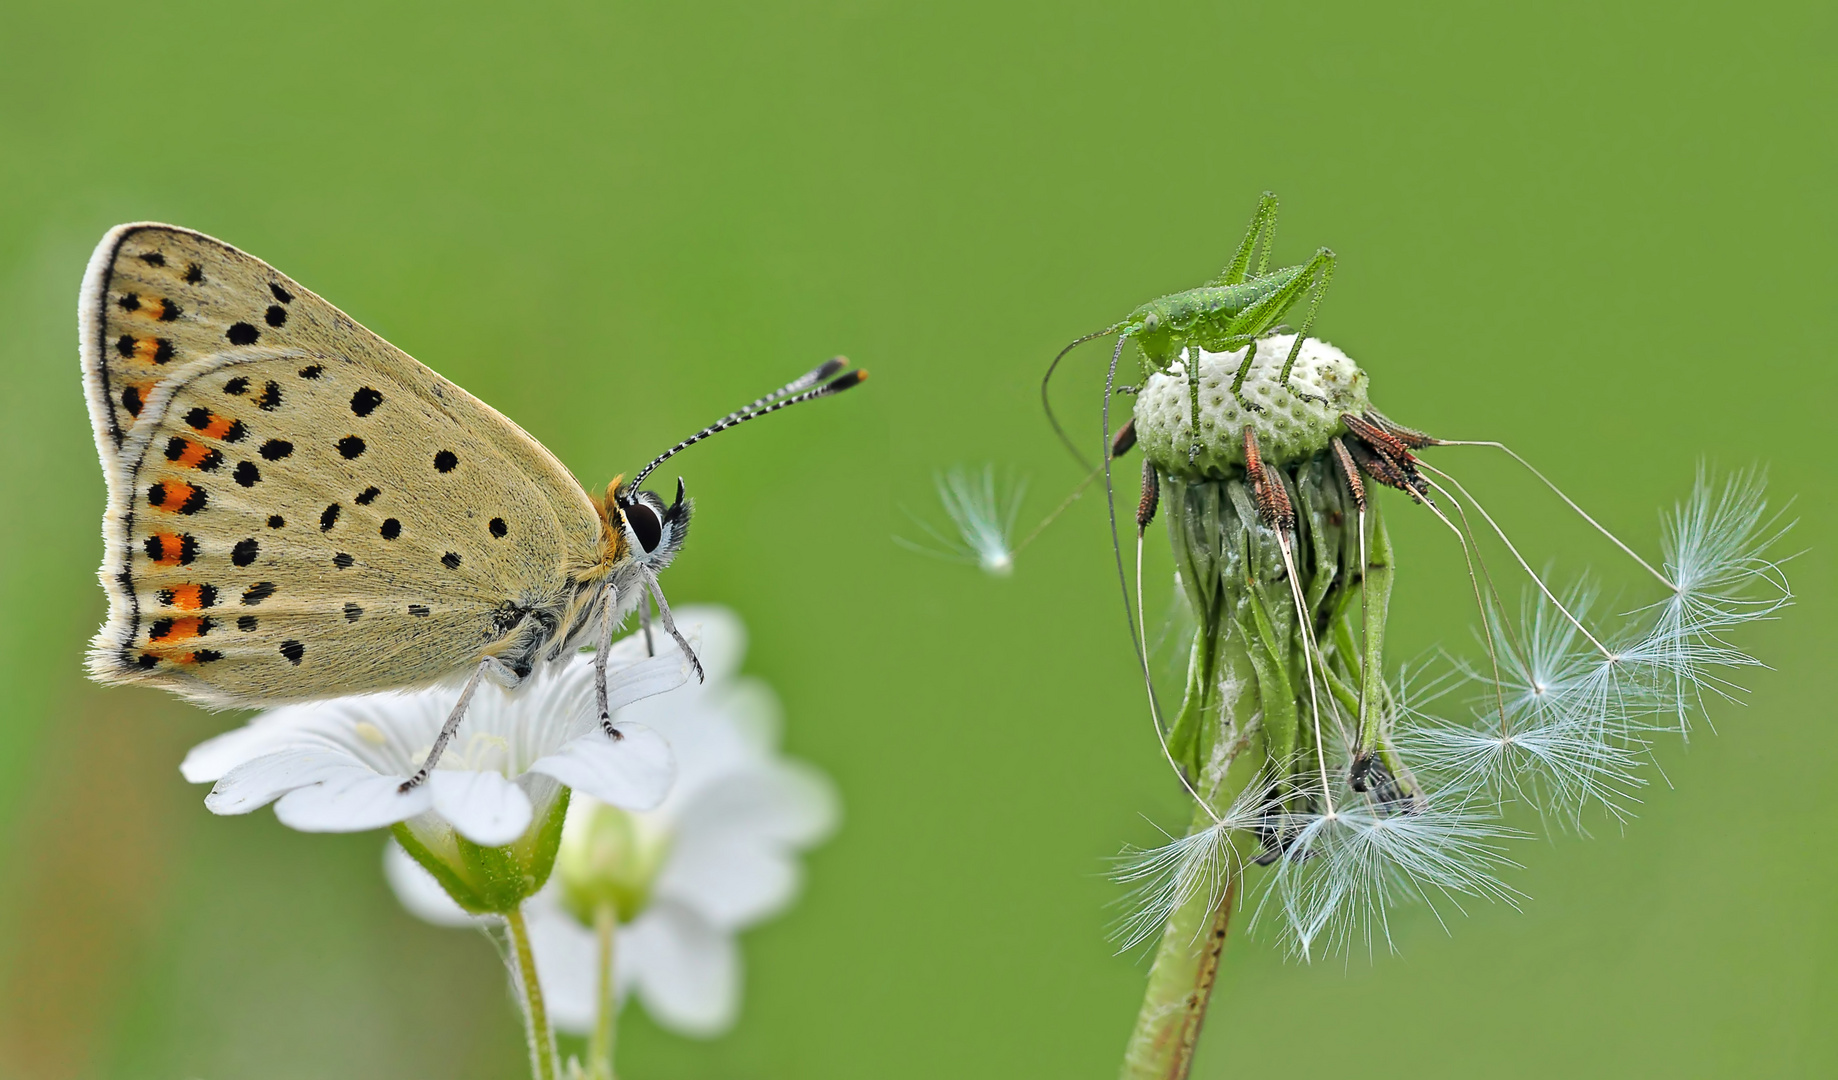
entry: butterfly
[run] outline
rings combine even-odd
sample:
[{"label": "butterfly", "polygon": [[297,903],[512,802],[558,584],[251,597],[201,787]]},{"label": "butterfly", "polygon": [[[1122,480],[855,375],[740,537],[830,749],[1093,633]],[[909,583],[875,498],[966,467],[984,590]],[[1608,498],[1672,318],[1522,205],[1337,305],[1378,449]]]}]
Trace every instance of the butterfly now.
[{"label": "butterfly", "polygon": [[[264,262],[210,236],[170,225],[132,222],[110,230],[90,258],[79,299],[80,353],[90,418],[108,491],[101,576],[110,610],[88,653],[88,674],[100,683],[156,685],[209,707],[258,707],[466,679],[466,689],[411,787],[423,780],[457,725],[481,676],[510,686],[590,642],[605,648],[612,630],[649,596],[699,676],[701,666],[676,630],[656,578],[685,542],[692,509],[680,477],[673,503],[639,487],[654,468],[690,445],[748,419],[849,389],[867,376],[837,357],[684,440],[596,499],[544,447],[516,424]],[[602,725],[616,738],[600,678]]]}]

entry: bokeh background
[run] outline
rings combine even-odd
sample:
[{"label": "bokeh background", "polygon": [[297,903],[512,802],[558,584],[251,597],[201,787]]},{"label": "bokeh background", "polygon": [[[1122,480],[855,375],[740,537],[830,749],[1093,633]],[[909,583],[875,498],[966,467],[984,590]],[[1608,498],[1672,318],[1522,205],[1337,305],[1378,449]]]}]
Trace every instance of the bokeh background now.
[{"label": "bokeh background", "polygon": [[[103,494],[79,386],[71,308],[87,253],[109,225],[149,217],[205,229],[269,260],[525,425],[594,488],[722,411],[838,351],[874,372],[863,391],[726,436],[679,461],[702,510],[690,548],[665,581],[674,600],[730,603],[754,632],[749,667],[783,696],[790,749],[835,775],[847,803],[844,831],[811,859],[805,900],[748,937],[745,1016],[730,1037],[698,1044],[627,1014],[620,1063],[629,1077],[1111,1076],[1144,985],[1145,957],[1112,954],[1106,857],[1185,818],[1145,729],[1096,497],[1079,502],[1003,582],[895,546],[936,510],[934,470],[991,460],[1032,478],[1028,523],[1078,479],[1036,410],[1037,375],[1059,345],[1156,294],[1193,285],[1222,265],[1263,188],[1284,196],[1280,258],[1330,243],[1343,259],[1319,326],[1372,372],[1376,398],[1395,418],[1445,434],[1509,439],[1646,550],[1698,463],[1769,466],[1778,502],[1794,496],[1797,607],[1747,639],[1773,666],[1688,746],[1666,743],[1637,820],[1514,850],[1524,910],[1407,911],[1393,922],[1398,951],[1299,965],[1267,934],[1234,935],[1196,1074],[1404,1076],[1828,1075],[1838,1069],[1834,690],[1830,483],[1834,333],[1831,5],[1011,4],[853,0],[767,4],[0,4],[0,432],[0,1076],[25,1078],[508,1077],[525,1067],[499,963],[482,937],[420,925],[396,906],[379,875],[380,835],[300,836],[261,813],[216,820],[175,770],[186,747],[240,719],[82,680],[79,658],[105,607],[94,577]],[[1457,555],[1437,525],[1393,501],[1401,570],[1392,656],[1472,643]],[[1640,577],[1519,475],[1458,456],[1535,556],[1639,598]],[[1100,357],[1083,355],[1063,391],[1090,437]]]}]

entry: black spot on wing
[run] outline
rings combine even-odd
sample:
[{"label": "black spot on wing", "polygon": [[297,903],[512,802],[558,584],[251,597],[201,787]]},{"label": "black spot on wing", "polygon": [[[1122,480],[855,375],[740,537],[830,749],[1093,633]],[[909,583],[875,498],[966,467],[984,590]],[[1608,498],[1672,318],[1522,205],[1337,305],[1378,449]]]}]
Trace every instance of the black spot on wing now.
[{"label": "black spot on wing", "polygon": [[400,522],[394,518],[389,518],[384,520],[379,529],[380,535],[386,540],[393,540],[399,537],[401,530]]},{"label": "black spot on wing", "polygon": [[281,405],[282,401],[281,389],[275,381],[268,381],[256,402],[259,408],[264,411],[273,411]]},{"label": "black spot on wing", "polygon": [[181,307],[169,299],[161,302],[162,306],[159,320],[163,322],[174,322],[182,313]]},{"label": "black spot on wing", "polygon": [[239,395],[245,394],[249,386],[249,379],[239,376],[226,381],[223,389],[226,394]]},{"label": "black spot on wing", "polygon": [[282,460],[292,454],[294,447],[290,441],[279,439],[270,439],[261,446],[259,452],[264,459],[271,461]]},{"label": "black spot on wing", "polygon": [[343,612],[344,616],[348,622],[356,622],[363,615],[363,608],[358,604],[351,602],[347,602],[343,607]]},{"label": "black spot on wing", "polygon": [[256,606],[273,595],[278,587],[272,582],[259,582],[253,585],[242,594],[241,603],[247,606]]},{"label": "black spot on wing", "polygon": [[152,251],[141,254],[137,256],[142,262],[150,266],[160,267],[165,265],[165,258],[163,254],[157,251]]},{"label": "black spot on wing", "polygon": [[380,489],[375,486],[370,486],[356,496],[354,501],[359,505],[368,505],[374,501],[381,493]]},{"label": "black spot on wing", "polygon": [[334,555],[333,562],[334,566],[340,569],[347,569],[354,565],[354,557],[348,553],[340,552]]},{"label": "black spot on wing", "polygon": [[280,653],[291,663],[297,666],[302,662],[305,650],[304,644],[297,640],[288,640],[283,642],[279,648]]},{"label": "black spot on wing", "polygon": [[287,317],[286,309],[278,305],[270,305],[264,313],[264,319],[268,326],[278,328],[285,324]]},{"label": "black spot on wing", "polygon": [[269,287],[272,295],[278,301],[284,304],[291,303],[294,298],[292,294],[277,283],[271,283]]},{"label": "black spot on wing", "polygon": [[441,558],[441,563],[449,569],[457,569],[461,564],[461,557],[458,553],[452,552],[447,552]]},{"label": "black spot on wing", "polygon": [[252,564],[258,556],[260,548],[256,538],[246,538],[235,545],[232,551],[232,563],[238,567],[246,567]]},{"label": "black spot on wing", "polygon": [[137,294],[132,293],[128,293],[119,298],[117,302],[119,307],[123,310],[131,312],[136,311],[140,308],[140,300]]},{"label": "black spot on wing", "polygon": [[364,440],[360,437],[354,435],[341,438],[336,445],[341,455],[348,460],[354,459],[363,454],[366,448]]},{"label": "black spot on wing", "polygon": [[351,408],[354,414],[360,417],[365,417],[371,414],[383,401],[383,397],[379,391],[369,387],[365,387],[358,390],[351,399]]},{"label": "black spot on wing", "polygon": [[132,417],[138,417],[144,406],[142,395],[138,387],[129,386],[122,392],[122,406]]},{"label": "black spot on wing", "polygon": [[281,515],[278,514],[270,516],[267,520],[267,526],[271,529],[279,529],[285,527],[285,518]]},{"label": "black spot on wing", "polygon": [[252,615],[242,615],[237,620],[237,625],[239,630],[247,632],[251,632],[256,630],[258,625],[258,620],[256,616]]},{"label": "black spot on wing", "polygon": [[457,467],[458,461],[456,454],[449,450],[441,450],[434,456],[434,466],[442,474],[450,472]]},{"label": "black spot on wing", "polygon": [[320,520],[320,528],[322,532],[328,531],[334,527],[341,513],[341,504],[334,503],[329,505],[322,513]]},{"label": "black spot on wing", "polygon": [[195,263],[189,265],[184,279],[187,283],[195,285],[203,283],[204,277],[201,266]]},{"label": "black spot on wing", "polygon": [[430,613],[429,606],[417,604],[409,604],[407,610],[409,615],[415,617],[427,617]]},{"label": "black spot on wing", "polygon": [[246,488],[251,487],[260,481],[261,477],[258,467],[248,461],[241,461],[233,472],[233,477],[238,484]]},{"label": "black spot on wing", "polygon": [[311,380],[317,379],[323,374],[324,368],[322,364],[313,364],[299,370],[298,374],[300,378]]},{"label": "black spot on wing", "polygon": [[259,332],[256,327],[246,322],[237,322],[230,326],[226,333],[227,339],[233,344],[239,346],[246,346],[254,344],[259,338]]},{"label": "black spot on wing", "polygon": [[489,531],[493,537],[501,539],[508,535],[508,527],[506,522],[501,518],[495,517],[490,520],[488,527]]}]

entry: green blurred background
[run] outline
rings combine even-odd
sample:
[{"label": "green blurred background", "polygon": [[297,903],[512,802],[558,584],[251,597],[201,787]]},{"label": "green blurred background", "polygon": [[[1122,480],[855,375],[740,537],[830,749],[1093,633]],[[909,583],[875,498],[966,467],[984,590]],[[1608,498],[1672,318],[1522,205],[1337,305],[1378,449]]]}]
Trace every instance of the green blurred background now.
[{"label": "green blurred background", "polygon": [[[690,548],[665,580],[673,600],[730,603],[754,633],[749,665],[784,697],[790,749],[834,774],[847,800],[844,831],[810,860],[807,896],[788,916],[748,934],[745,1015],[730,1037],[692,1043],[627,1013],[620,1064],[631,1077],[1112,1076],[1144,982],[1145,958],[1111,953],[1105,857],[1185,818],[1145,729],[1096,499],[1085,499],[1001,581],[901,551],[889,539],[936,510],[933,470],[992,459],[1032,476],[1031,522],[1078,478],[1035,409],[1037,374],[1061,343],[1221,266],[1263,188],[1284,196],[1279,257],[1331,244],[1342,257],[1320,330],[1364,363],[1389,414],[1442,434],[1509,439],[1648,551],[1697,462],[1770,465],[1777,497],[1795,496],[1798,607],[1746,639],[1773,665],[1688,748],[1670,740],[1636,821],[1514,849],[1525,911],[1481,903],[1443,927],[1422,908],[1395,919],[1398,953],[1295,964],[1268,934],[1233,937],[1197,1075],[1830,1075],[1838,1066],[1835,834],[1824,826],[1834,768],[1830,466],[1833,198],[1831,4],[1474,6],[815,2],[783,4],[31,4],[7,0],[0,37],[0,405],[11,464],[0,471],[0,1075],[24,1078],[509,1077],[525,1067],[498,960],[481,937],[420,925],[396,907],[379,874],[380,836],[300,836],[267,814],[213,819],[175,769],[187,746],[236,722],[149,692],[90,686],[78,661],[105,607],[94,578],[103,493],[78,383],[72,307],[87,253],[110,224],[149,217],[203,229],[264,257],[519,421],[594,487],[732,406],[837,351],[874,372],[862,392],[729,435],[679,462],[702,509]],[[1402,565],[1392,657],[1471,643],[1458,557],[1437,525],[1396,502],[1391,519]],[[1640,597],[1641,580],[1520,476],[1459,456],[1535,556]],[[1090,431],[1097,353],[1065,385]]]}]

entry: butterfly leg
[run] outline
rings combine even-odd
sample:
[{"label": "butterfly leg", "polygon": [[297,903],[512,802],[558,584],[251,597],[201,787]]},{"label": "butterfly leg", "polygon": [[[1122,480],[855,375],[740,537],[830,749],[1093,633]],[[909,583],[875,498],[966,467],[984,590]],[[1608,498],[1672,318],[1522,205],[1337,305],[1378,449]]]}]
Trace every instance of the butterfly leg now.
[{"label": "butterfly leg", "polygon": [[489,658],[480,662],[468,680],[459,698],[442,727],[422,765],[415,774],[399,786],[398,793],[405,793],[426,782],[467,711],[471,698],[492,660]]},{"label": "butterfly leg", "polygon": [[600,638],[596,646],[595,665],[595,685],[600,727],[607,736],[617,741],[624,737],[612,723],[608,704],[607,667],[613,634],[613,615],[616,605],[616,586],[609,582],[606,586],[602,608],[602,625]]},{"label": "butterfly leg", "polygon": [[653,638],[649,603],[647,599],[641,598],[638,608],[642,630],[645,636],[646,650],[648,656],[655,656],[655,648]]},{"label": "butterfly leg", "polygon": [[650,571],[644,570],[644,580],[650,594],[657,604],[659,617],[667,633],[673,637],[691,663],[696,675],[698,682],[706,682],[705,673],[698,656],[676,627],[666,600]]}]

